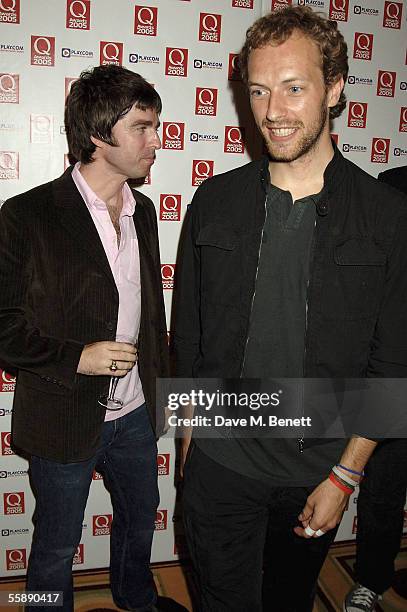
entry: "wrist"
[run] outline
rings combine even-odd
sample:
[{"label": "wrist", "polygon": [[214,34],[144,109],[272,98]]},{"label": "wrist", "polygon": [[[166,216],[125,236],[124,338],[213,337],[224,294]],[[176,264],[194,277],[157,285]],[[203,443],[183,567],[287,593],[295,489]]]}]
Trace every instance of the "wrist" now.
[{"label": "wrist", "polygon": [[350,496],[354,491],[355,490],[353,486],[348,485],[340,480],[333,472],[331,472],[328,477],[331,483],[343,492]]}]

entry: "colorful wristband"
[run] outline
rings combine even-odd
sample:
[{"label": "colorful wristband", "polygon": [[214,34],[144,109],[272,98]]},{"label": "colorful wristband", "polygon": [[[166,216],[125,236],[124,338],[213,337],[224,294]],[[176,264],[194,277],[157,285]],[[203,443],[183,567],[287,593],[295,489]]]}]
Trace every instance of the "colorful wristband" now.
[{"label": "colorful wristband", "polygon": [[354,487],[358,486],[359,482],[353,479],[345,473],[341,472],[337,466],[332,467],[332,472],[343,481],[347,484],[353,487]]},{"label": "colorful wristband", "polygon": [[336,464],[336,466],[348,472],[362,477],[365,475],[363,471],[361,472],[356,471],[349,468],[341,464]]},{"label": "colorful wristband", "polygon": [[341,483],[336,479],[334,474],[331,472],[329,475],[329,480],[338,488],[347,494],[350,495],[352,494],[354,490],[349,487],[346,486]]}]

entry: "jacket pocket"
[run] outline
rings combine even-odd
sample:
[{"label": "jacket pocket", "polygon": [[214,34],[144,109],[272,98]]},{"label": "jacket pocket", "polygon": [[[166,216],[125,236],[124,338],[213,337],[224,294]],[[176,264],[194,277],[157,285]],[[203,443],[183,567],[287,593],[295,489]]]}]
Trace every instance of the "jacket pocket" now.
[{"label": "jacket pocket", "polygon": [[196,240],[196,245],[205,247],[205,246],[218,248],[223,250],[232,251],[234,250],[237,244],[237,235],[233,230],[217,223],[211,223],[201,229]]},{"label": "jacket pocket", "polygon": [[213,304],[218,307],[227,305],[231,308],[237,308],[240,302],[241,250],[239,237],[234,230],[218,223],[210,223],[201,229],[196,239],[196,244],[200,251],[201,269],[200,279],[201,283],[201,294],[204,302]]},{"label": "jacket pocket", "polygon": [[370,238],[361,238],[355,237],[343,241],[335,245],[333,249],[333,261],[329,267],[329,271],[324,282],[322,303],[323,313],[327,318],[353,320],[370,318],[376,315],[380,304],[384,283],[387,257],[383,250]]}]

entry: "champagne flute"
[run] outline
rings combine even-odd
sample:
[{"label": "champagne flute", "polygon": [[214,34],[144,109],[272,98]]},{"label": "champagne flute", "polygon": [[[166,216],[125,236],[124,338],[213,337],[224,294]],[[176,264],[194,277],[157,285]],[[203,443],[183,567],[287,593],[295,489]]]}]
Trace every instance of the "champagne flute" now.
[{"label": "champagne flute", "polygon": [[[113,411],[117,411],[122,408],[124,403],[122,399],[116,397],[116,391],[118,383],[120,378],[124,378],[129,372],[122,377],[116,376],[111,376],[110,378],[108,394],[101,397],[98,401],[98,403],[107,409]],[[131,344],[137,348],[137,337],[134,335],[121,334],[116,336],[116,341]]]}]

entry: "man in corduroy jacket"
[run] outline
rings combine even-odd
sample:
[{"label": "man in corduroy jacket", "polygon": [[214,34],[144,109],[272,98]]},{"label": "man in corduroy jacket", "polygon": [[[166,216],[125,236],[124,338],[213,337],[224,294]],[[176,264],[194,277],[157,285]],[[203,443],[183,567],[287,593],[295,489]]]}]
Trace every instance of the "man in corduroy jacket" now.
[{"label": "man in corduroy jacket", "polygon": [[[149,564],[158,497],[156,455],[156,438],[164,421],[155,404],[155,377],[167,375],[167,336],[162,290],[156,218],[152,201],[129,186],[126,180],[146,177],[161,143],[157,131],[162,103],[157,92],[141,76],[116,65],[85,71],[73,85],[66,103],[65,121],[70,153],[79,161],[59,178],[6,201],[0,212],[0,358],[18,369],[12,424],[12,444],[30,455],[30,477],[36,499],[33,539],[27,574],[27,591],[63,591],[63,611],[73,611],[72,560],[80,541],[83,517],[94,468],[101,472],[111,494],[114,516],[111,528],[111,584],[114,600],[121,609],[155,611],[156,596]],[[113,382],[118,382],[112,403]]]}]

